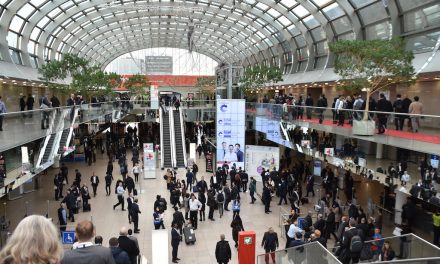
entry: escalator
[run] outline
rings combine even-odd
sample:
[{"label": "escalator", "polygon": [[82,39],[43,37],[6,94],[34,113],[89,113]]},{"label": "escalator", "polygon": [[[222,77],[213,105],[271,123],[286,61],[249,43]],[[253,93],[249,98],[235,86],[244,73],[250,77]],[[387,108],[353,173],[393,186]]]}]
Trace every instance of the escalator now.
[{"label": "escalator", "polygon": [[71,129],[72,128],[68,128],[64,130],[63,130],[60,141],[58,153],[62,155],[65,151],[65,147],[68,147],[70,142],[67,142],[68,140]]},{"label": "escalator", "polygon": [[185,168],[185,157],[184,152],[185,154],[184,148],[184,144],[182,136],[182,130],[179,110],[173,110],[174,124],[175,147],[176,155],[176,166],[179,168]]},{"label": "escalator", "polygon": [[166,168],[171,168],[173,167],[172,163],[171,143],[170,134],[169,113],[168,111],[162,111],[161,130],[162,134],[161,138],[162,142],[161,141],[161,146],[163,153],[163,167]]},{"label": "escalator", "polygon": [[51,160],[51,155],[54,144],[54,141],[56,137],[56,134],[52,134],[52,135],[47,136],[50,137],[48,143],[45,148],[41,163],[42,164],[43,164]]}]

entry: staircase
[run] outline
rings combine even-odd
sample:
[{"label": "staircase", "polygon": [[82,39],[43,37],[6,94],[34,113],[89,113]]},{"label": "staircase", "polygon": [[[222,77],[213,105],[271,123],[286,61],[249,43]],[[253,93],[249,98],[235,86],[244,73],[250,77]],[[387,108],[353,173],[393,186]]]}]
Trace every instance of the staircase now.
[{"label": "staircase", "polygon": [[172,168],[171,144],[170,139],[170,131],[169,112],[164,111],[162,117],[162,134],[163,132],[162,138],[163,142],[161,142],[161,147],[163,152],[164,158],[164,163],[163,163],[165,168]]},{"label": "staircase", "polygon": [[173,110],[174,120],[174,133],[175,139],[176,159],[176,166],[179,168],[185,168],[184,146],[184,142],[182,142],[182,132],[180,118],[180,112],[177,110]]},{"label": "staircase", "polygon": [[50,137],[47,145],[44,151],[43,157],[41,163],[42,165],[50,160],[51,153],[54,145],[54,141],[56,136],[57,135],[53,134],[48,137]]}]

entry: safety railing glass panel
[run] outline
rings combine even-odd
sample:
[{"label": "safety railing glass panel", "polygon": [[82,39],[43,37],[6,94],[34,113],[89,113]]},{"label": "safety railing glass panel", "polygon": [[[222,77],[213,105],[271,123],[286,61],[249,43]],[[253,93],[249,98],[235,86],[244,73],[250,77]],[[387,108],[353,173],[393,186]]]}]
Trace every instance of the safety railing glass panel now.
[{"label": "safety railing glass panel", "polygon": [[286,263],[319,264],[337,264],[341,263],[332,253],[325,249],[322,245],[317,242],[311,242],[313,243],[308,243],[301,246],[289,248],[285,249],[276,251],[272,253],[264,254],[257,256],[257,264],[274,263]]}]

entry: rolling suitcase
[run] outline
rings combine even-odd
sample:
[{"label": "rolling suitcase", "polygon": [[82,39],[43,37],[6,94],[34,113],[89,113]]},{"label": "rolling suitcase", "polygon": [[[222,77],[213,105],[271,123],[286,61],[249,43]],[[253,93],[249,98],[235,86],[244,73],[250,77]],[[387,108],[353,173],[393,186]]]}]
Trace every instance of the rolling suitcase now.
[{"label": "rolling suitcase", "polygon": [[185,242],[187,245],[190,244],[194,244],[196,241],[195,233],[193,228],[191,227],[185,227],[184,226],[183,231]]}]

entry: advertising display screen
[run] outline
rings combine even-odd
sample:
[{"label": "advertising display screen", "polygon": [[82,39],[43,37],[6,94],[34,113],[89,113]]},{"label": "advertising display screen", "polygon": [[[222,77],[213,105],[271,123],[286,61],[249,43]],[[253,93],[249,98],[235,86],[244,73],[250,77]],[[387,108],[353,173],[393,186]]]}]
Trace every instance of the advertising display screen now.
[{"label": "advertising display screen", "polygon": [[234,163],[237,170],[239,167],[244,168],[245,152],[244,154],[245,144],[245,100],[237,99],[219,99],[217,102],[217,106],[216,125],[217,129],[216,140],[217,144],[216,161],[217,167],[221,167],[225,162],[230,168]]},{"label": "advertising display screen", "polygon": [[257,181],[261,181],[261,173],[263,169],[271,171],[275,168],[279,169],[279,147],[258,146],[250,145],[246,145],[246,164],[245,168],[249,176],[253,176]]},{"label": "advertising display screen", "polygon": [[321,161],[317,159],[316,158],[313,162],[313,175],[316,176],[321,176]]},{"label": "advertising display screen", "polygon": [[431,155],[431,166],[436,169],[439,168],[439,156],[437,155]]}]

